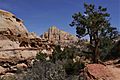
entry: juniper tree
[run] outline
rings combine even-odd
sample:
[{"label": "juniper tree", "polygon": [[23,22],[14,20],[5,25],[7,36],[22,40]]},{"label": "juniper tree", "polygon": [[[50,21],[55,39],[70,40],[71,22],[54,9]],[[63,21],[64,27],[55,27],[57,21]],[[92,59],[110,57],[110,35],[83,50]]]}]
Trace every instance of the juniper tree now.
[{"label": "juniper tree", "polygon": [[88,35],[90,40],[90,45],[89,45],[90,47],[89,48],[93,54],[93,62],[97,63],[99,59],[99,57],[101,53],[100,48],[102,49],[103,45],[108,41],[104,41],[106,38],[106,40],[110,40],[110,41],[114,39],[118,34],[118,33],[117,29],[111,26],[110,21],[110,15],[111,14],[107,13],[107,8],[102,8],[104,7],[100,6],[97,8],[95,8],[95,5],[91,4],[85,4],[87,3],[84,4],[85,12],[83,14],[80,12],[76,13],[72,16],[73,20],[70,25],[71,26],[77,27],[76,28],[76,32],[78,37],[80,38]]}]

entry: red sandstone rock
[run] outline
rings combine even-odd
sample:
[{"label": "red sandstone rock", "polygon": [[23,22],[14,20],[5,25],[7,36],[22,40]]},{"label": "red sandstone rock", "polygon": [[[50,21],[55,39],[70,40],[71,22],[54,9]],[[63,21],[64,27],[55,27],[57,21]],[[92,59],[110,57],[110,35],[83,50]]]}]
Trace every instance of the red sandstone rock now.
[{"label": "red sandstone rock", "polygon": [[114,80],[114,76],[113,75],[107,67],[101,64],[88,64],[85,69],[86,72],[87,70],[87,80],[97,80],[95,79],[100,80]]}]

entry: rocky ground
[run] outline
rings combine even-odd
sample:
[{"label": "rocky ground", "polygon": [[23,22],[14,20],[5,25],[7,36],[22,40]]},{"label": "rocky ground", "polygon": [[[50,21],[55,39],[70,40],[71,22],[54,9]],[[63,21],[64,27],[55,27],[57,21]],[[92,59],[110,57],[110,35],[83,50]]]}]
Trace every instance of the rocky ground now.
[{"label": "rocky ground", "polygon": [[85,69],[88,70],[85,72],[87,72],[86,76],[87,74],[87,80],[120,80],[120,67],[117,67],[115,66],[119,64],[114,65],[116,64],[105,65],[99,64],[88,64]]}]

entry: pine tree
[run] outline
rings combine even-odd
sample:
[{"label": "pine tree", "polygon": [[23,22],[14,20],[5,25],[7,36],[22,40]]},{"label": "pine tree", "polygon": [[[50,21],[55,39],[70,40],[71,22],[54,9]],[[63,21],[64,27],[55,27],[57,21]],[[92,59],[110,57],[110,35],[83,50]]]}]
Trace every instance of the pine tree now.
[{"label": "pine tree", "polygon": [[80,12],[76,13],[72,16],[73,20],[71,24],[69,25],[72,26],[76,27],[76,32],[78,37],[80,38],[85,36],[88,35],[90,39],[90,45],[89,49],[91,50],[93,54],[93,58],[92,58],[94,63],[97,63],[99,59],[100,53],[101,55],[100,48],[101,47],[103,47],[103,40],[105,45],[105,40],[104,42],[105,38],[107,40],[113,41],[112,40],[117,37],[118,33],[117,29],[111,26],[110,21],[110,14],[109,14],[105,11],[107,11],[107,8],[102,8],[104,7],[100,6],[97,8],[95,8],[95,5],[89,4],[84,3],[86,4],[84,4],[85,12],[83,14]]}]

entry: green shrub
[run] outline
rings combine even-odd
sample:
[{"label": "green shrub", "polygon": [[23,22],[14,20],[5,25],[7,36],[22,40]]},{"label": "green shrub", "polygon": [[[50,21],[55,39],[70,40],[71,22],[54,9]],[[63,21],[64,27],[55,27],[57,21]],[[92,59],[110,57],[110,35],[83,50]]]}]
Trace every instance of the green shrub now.
[{"label": "green shrub", "polygon": [[30,69],[30,73],[29,71],[26,76],[24,76],[23,80],[65,80],[65,78],[66,74],[62,64],[60,63],[62,62],[57,61],[55,64],[48,61],[41,61],[43,62],[39,61],[35,61],[37,62],[34,62],[34,64],[31,70]]},{"label": "green shrub", "polygon": [[40,53],[39,52],[36,56],[36,59],[43,61],[47,60],[46,59],[46,54]]},{"label": "green shrub", "polygon": [[15,76],[13,75],[6,75],[1,78],[0,79],[1,80],[17,80]]},{"label": "green shrub", "polygon": [[84,68],[84,63],[81,61],[74,62],[73,60],[75,57],[80,55],[81,54],[77,53],[78,51],[77,49],[72,47],[68,48],[68,47],[63,50],[63,51],[61,50],[59,45],[55,47],[53,54],[50,59],[51,60],[47,61],[45,60],[46,56],[46,55],[39,53],[41,54],[37,54],[36,58],[40,60],[39,61],[35,61],[32,67],[32,69],[29,69],[27,75],[26,75],[23,77],[24,79],[22,80],[81,80],[82,78],[82,76],[80,76],[81,70],[82,69]]},{"label": "green shrub", "polygon": [[65,66],[65,70],[68,75],[79,75],[82,68],[83,70],[84,67],[84,63],[78,62],[73,62],[72,60],[68,60],[65,65],[64,68]]}]

